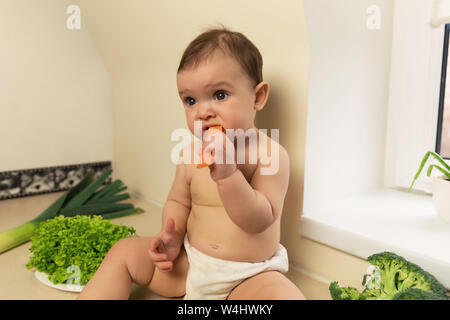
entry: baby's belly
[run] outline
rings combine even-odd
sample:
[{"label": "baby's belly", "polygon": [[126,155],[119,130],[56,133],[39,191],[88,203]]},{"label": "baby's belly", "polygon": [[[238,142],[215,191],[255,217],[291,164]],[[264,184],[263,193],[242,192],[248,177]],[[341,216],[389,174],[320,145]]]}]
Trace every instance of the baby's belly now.
[{"label": "baby's belly", "polygon": [[258,234],[253,234],[245,232],[236,225],[228,216],[223,206],[215,206],[195,205],[193,202],[187,225],[187,231],[190,243],[197,249],[202,252],[213,257],[234,261],[257,262],[263,261],[274,255],[278,248],[279,242],[279,219],[267,229],[263,232]]}]

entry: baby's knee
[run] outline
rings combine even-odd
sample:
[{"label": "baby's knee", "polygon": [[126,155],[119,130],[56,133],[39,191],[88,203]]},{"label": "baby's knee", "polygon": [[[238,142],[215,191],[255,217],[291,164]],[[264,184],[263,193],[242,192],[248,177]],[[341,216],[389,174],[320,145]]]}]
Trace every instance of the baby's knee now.
[{"label": "baby's knee", "polygon": [[261,294],[264,295],[259,299],[280,300],[305,300],[306,298],[297,286],[284,275],[279,272],[271,272],[266,274],[270,276],[267,282],[262,290]]},{"label": "baby's knee", "polygon": [[105,261],[107,259],[126,259],[130,252],[131,249],[132,251],[133,243],[132,238],[125,238],[116,242],[110,249],[105,257]]},{"label": "baby's knee", "polygon": [[258,296],[257,299],[270,300],[304,300],[306,299],[302,292],[294,285],[287,285],[279,283],[280,284],[275,284],[267,286],[262,291]]},{"label": "baby's knee", "polygon": [[113,261],[115,263],[119,264],[125,268],[133,282],[142,285],[148,285],[153,275],[154,267],[148,254],[148,250],[150,238],[124,238],[115,243],[111,248],[105,258],[105,260]]}]

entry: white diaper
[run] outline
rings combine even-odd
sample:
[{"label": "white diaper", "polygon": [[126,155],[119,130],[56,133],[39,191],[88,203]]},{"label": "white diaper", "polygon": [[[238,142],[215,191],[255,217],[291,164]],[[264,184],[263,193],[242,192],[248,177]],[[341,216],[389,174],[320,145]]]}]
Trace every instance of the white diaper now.
[{"label": "white diaper", "polygon": [[222,300],[226,299],[234,287],[246,279],[264,271],[268,271],[275,270],[284,273],[288,272],[288,257],[286,249],[280,244],[276,254],[266,261],[254,263],[231,261],[221,259],[209,256],[201,252],[189,244],[187,232],[184,239],[184,245],[187,255],[189,263],[189,268],[186,281],[186,291],[185,300]]}]

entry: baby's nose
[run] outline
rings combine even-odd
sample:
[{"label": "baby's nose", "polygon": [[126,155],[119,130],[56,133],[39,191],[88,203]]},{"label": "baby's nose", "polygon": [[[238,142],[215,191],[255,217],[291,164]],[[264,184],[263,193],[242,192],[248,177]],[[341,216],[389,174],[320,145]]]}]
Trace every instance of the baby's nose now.
[{"label": "baby's nose", "polygon": [[215,114],[213,108],[207,103],[202,103],[204,104],[200,104],[198,108],[197,118],[202,119],[208,119],[212,117],[214,117]]}]

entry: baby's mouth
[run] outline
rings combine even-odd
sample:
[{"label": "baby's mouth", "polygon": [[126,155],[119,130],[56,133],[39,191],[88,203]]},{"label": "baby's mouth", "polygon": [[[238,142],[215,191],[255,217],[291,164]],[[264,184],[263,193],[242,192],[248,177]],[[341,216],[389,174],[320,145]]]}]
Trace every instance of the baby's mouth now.
[{"label": "baby's mouth", "polygon": [[209,126],[205,126],[203,129],[203,132],[207,131],[212,127],[218,126],[216,125],[207,125]]},{"label": "baby's mouth", "polygon": [[218,128],[222,129],[223,132],[224,128],[219,124],[210,124],[208,125],[203,127],[203,131],[204,131],[208,130],[212,128],[216,129]]},{"label": "baby's mouth", "polygon": [[[211,133],[213,133],[209,131],[211,131],[220,130],[225,133],[226,132],[224,128],[221,125],[211,124],[203,127],[202,134],[203,139]],[[214,129],[215,130],[210,130],[210,129]]]}]

